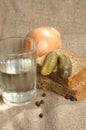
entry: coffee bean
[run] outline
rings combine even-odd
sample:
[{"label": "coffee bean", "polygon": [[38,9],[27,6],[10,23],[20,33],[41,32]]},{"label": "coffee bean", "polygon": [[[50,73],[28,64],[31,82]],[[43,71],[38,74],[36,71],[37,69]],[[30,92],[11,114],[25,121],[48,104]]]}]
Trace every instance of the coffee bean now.
[{"label": "coffee bean", "polygon": [[40,106],[40,102],[38,101],[35,102],[35,103],[38,108]]},{"label": "coffee bean", "polygon": [[42,97],[45,97],[46,95],[46,93],[42,93]]},{"label": "coffee bean", "polygon": [[0,106],[3,102],[3,100],[1,94],[0,97]]},{"label": "coffee bean", "polygon": [[41,118],[43,118],[44,114],[43,116],[43,113],[40,113],[39,116]]},{"label": "coffee bean", "polygon": [[43,104],[44,102],[44,100],[40,100],[40,104]]}]

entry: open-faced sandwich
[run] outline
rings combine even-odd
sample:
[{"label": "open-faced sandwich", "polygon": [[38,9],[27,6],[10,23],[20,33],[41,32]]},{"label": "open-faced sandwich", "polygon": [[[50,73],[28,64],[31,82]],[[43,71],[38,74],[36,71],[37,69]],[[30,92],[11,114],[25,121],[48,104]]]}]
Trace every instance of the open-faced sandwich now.
[{"label": "open-faced sandwich", "polygon": [[[37,87],[40,88],[50,90],[69,99],[74,100],[79,100],[83,99],[86,95],[86,57],[79,56],[79,55],[75,53],[65,49],[62,49],[61,45],[62,45],[61,41],[61,37],[59,32],[53,28],[51,27],[41,27],[34,30],[27,35],[26,38],[30,37],[34,39],[37,43]],[[25,44],[26,48],[28,47],[27,43],[26,45]]]}]

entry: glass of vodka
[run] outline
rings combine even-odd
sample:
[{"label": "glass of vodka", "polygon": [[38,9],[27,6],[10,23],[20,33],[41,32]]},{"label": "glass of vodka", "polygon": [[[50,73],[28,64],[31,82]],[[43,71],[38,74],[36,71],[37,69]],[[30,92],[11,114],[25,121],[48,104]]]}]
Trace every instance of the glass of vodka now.
[{"label": "glass of vodka", "polygon": [[9,104],[16,105],[21,105],[26,104],[32,101],[36,96],[36,44],[34,40],[30,38],[26,38],[18,37],[16,38],[7,38],[0,40],[0,71],[1,83],[2,95],[3,101]]}]

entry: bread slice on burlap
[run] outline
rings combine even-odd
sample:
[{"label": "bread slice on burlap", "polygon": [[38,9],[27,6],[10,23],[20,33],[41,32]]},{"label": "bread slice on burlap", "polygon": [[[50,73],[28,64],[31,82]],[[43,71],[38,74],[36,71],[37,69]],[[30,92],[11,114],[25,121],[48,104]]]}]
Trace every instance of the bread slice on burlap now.
[{"label": "bread slice on burlap", "polygon": [[86,95],[86,57],[82,56],[80,56],[77,54],[67,50],[63,49],[59,49],[58,51],[57,49],[57,53],[58,55],[65,54],[69,56],[71,60],[72,64],[72,73],[70,77],[66,80],[64,80],[58,77],[56,72],[52,72],[50,75],[46,76],[41,75],[40,73],[42,64],[43,64],[43,59],[44,61],[45,56],[39,57],[37,59],[37,84],[38,88],[46,89],[52,91],[69,99],[74,100],[79,100],[83,99]]}]

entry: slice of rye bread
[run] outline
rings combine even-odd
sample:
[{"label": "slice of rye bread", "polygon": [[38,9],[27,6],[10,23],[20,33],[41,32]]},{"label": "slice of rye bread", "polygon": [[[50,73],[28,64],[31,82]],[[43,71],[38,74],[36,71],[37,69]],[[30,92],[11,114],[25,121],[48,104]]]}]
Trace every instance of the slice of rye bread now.
[{"label": "slice of rye bread", "polygon": [[79,100],[83,99],[86,95],[86,57],[84,56],[80,56],[77,54],[67,50],[63,49],[59,49],[58,51],[57,49],[57,53],[58,55],[65,54],[69,56],[71,60],[72,64],[72,73],[70,77],[66,80],[64,80],[60,78],[59,77],[55,71],[50,74],[51,75],[45,76],[44,76],[40,74],[42,63],[43,65],[43,61],[45,57],[46,56],[38,57],[37,60],[37,84],[38,88],[46,89],[52,91],[69,99],[74,100]]}]

